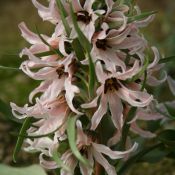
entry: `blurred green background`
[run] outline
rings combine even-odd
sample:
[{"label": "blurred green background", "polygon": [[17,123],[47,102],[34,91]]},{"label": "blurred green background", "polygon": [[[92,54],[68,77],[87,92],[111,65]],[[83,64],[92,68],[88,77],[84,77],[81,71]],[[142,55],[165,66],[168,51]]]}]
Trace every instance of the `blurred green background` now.
[{"label": "blurred green background", "polygon": [[[19,67],[22,59],[18,57],[18,54],[23,47],[28,46],[24,39],[20,36],[20,32],[18,28],[18,24],[22,21],[25,21],[29,28],[35,31],[35,25],[37,25],[41,33],[51,34],[53,30],[52,24],[43,21],[39,17],[35,8],[30,0],[0,0],[0,65],[12,67]],[[158,11],[157,15],[155,19],[144,31],[146,37],[150,44],[158,47],[160,51],[163,56],[168,56],[175,55],[175,0],[138,0],[137,2],[140,6],[143,11],[157,10]],[[16,71],[0,69],[0,99],[8,105],[12,101],[20,105],[24,105],[28,100],[28,95],[33,88],[37,85],[35,81],[32,80],[19,71]],[[0,112],[0,161],[8,164],[12,164],[12,160],[11,157],[15,142],[16,138],[9,133],[12,131],[17,131],[19,128],[13,122],[9,124],[2,116]],[[131,175],[141,175],[139,174],[148,175],[174,175],[173,170],[175,163],[168,160],[164,160],[158,164],[154,165],[144,164],[135,166]],[[22,152],[21,161],[28,165],[30,161],[33,162],[33,155],[27,155]],[[174,74],[173,65],[169,64],[167,67],[167,70],[175,79]],[[2,110],[4,104],[0,103],[0,111]],[[162,94],[162,95],[166,96],[165,99],[167,98],[166,93]],[[159,96],[160,92],[155,95]],[[46,0],[42,0],[46,4]]]}]

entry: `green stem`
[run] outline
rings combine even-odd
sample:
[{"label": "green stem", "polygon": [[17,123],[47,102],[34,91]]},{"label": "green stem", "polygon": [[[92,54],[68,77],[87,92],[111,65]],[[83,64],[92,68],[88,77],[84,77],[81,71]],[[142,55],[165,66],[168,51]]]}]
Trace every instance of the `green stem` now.
[{"label": "green stem", "polygon": [[136,113],[137,109],[136,107],[132,107],[128,113],[128,114],[125,121],[122,131],[122,137],[120,147],[120,148],[122,151],[125,147],[126,142],[130,127],[130,124],[127,123],[132,120],[134,117]]},{"label": "green stem", "polygon": [[124,165],[121,167],[118,173],[118,175],[124,175],[128,169],[142,157],[144,156],[155,149],[159,148],[163,145],[162,143],[158,143],[158,144],[152,146],[148,148],[146,148],[142,150],[132,157],[126,161]]}]

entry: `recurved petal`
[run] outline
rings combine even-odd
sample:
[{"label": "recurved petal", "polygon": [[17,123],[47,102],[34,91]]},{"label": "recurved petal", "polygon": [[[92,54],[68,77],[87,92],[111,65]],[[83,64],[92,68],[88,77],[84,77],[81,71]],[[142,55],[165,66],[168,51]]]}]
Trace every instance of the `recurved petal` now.
[{"label": "recurved petal", "polygon": [[140,71],[139,62],[137,59],[134,63],[133,67],[131,69],[124,71],[126,72],[120,73],[116,73],[116,76],[114,73],[114,77],[117,77],[117,79],[124,80],[131,78],[135,75]]},{"label": "recurved petal", "polygon": [[79,93],[80,92],[78,88],[79,87],[77,87],[74,85],[72,85],[71,80],[71,79],[69,76],[65,81],[65,85],[64,83],[66,92],[65,96],[67,103],[72,111],[79,115],[81,115],[83,114],[76,109],[75,108],[73,104],[73,99],[75,95],[75,93]]},{"label": "recurved petal", "polygon": [[131,126],[131,128],[130,128],[133,133],[134,131],[134,133],[139,135],[145,138],[152,138],[156,136],[155,134],[150,132],[151,131],[146,131],[140,128],[136,123],[135,121]]},{"label": "recurved petal", "polygon": [[30,93],[29,98],[30,103],[34,103],[32,101],[34,96],[38,93],[46,91],[49,86],[51,83],[51,81],[43,81],[45,82],[41,82],[41,84]]},{"label": "recurved petal", "polygon": [[29,30],[24,22],[23,22],[18,25],[18,26],[21,31],[23,38],[27,40],[25,41],[27,41],[31,44],[34,44],[41,43],[41,41],[38,35],[34,33]]},{"label": "recurved petal", "polygon": [[151,86],[157,86],[163,83],[167,80],[167,74],[164,70],[163,74],[164,72],[164,77],[162,79],[158,79],[152,75],[149,75],[147,80],[147,84]]},{"label": "recurved petal", "polygon": [[144,107],[150,104],[150,102],[153,100],[153,96],[148,94],[149,93],[139,91],[135,91],[127,89],[126,87],[122,86],[123,87],[119,89],[118,93],[117,93],[120,98],[126,101],[132,106],[140,107]]},{"label": "recurved petal", "polygon": [[28,117],[27,112],[28,105],[27,104],[23,107],[19,107],[15,104],[11,102],[10,105],[12,109],[12,113],[15,117],[19,119],[23,119],[27,117]]},{"label": "recurved petal", "polygon": [[155,57],[154,56],[154,60],[148,67],[148,69],[150,69],[156,66],[158,63],[160,59],[160,55],[158,49],[156,47],[152,47],[152,49],[154,53]]},{"label": "recurved petal", "polygon": [[94,149],[93,150],[93,155],[95,159],[99,164],[103,166],[108,175],[117,175],[116,172],[115,168],[111,165],[109,163],[103,156],[102,154],[98,152]]},{"label": "recurved petal", "polygon": [[39,158],[41,166],[42,166],[47,169],[55,169],[59,168],[56,162],[54,161],[49,161],[44,159],[44,154],[42,154],[44,153],[40,154]]},{"label": "recurved petal", "polygon": [[102,65],[99,61],[96,63],[96,74],[99,82],[104,83],[105,83],[105,82],[108,77],[106,74],[107,73],[104,73]]},{"label": "recurved petal", "polygon": [[110,149],[110,148],[106,146],[101,144],[94,143],[92,144],[94,148],[94,150],[95,150],[108,156],[112,159],[118,159],[123,158],[130,153],[136,151],[136,150],[138,146],[138,144],[136,143],[129,149],[126,151],[114,151]]},{"label": "recurved petal", "polygon": [[135,22],[136,26],[140,28],[145,27],[148,25],[150,24],[148,23],[150,23],[154,20],[155,16],[156,15],[152,15],[143,20],[139,21],[137,21]]}]

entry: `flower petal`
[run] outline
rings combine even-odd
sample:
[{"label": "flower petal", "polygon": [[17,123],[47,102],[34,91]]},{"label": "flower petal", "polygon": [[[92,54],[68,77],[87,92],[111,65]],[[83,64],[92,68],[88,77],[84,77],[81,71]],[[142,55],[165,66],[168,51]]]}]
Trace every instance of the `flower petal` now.
[{"label": "flower petal", "polygon": [[108,175],[117,175],[116,172],[115,168],[113,166],[109,164],[107,160],[103,157],[103,155],[94,149],[93,150],[93,155],[95,159],[99,164],[103,166]]},{"label": "flower petal", "polygon": [[101,98],[100,104],[97,110],[94,114],[91,120],[92,125],[91,126],[91,130],[95,130],[100,122],[102,118],[107,111],[107,98],[104,94]]},{"label": "flower petal", "polygon": [[152,138],[156,136],[155,134],[150,132],[151,131],[146,131],[140,128],[136,123],[137,122],[133,123],[132,122],[131,128],[130,128],[133,133],[134,131],[134,133],[139,135],[145,138]]},{"label": "flower petal", "polygon": [[130,153],[136,151],[136,150],[138,146],[138,144],[136,143],[129,149],[126,151],[114,151],[112,150],[108,147],[104,145],[95,143],[92,143],[93,146],[95,150],[97,150],[99,152],[104,154],[108,156],[112,159],[119,159],[123,158]]},{"label": "flower petal", "polygon": [[79,87],[75,87],[77,86],[71,84],[71,79],[70,77],[65,80],[65,85],[64,83],[66,92],[65,96],[67,103],[72,111],[79,115],[81,115],[83,114],[76,109],[75,108],[73,105],[73,99],[75,95],[75,93],[79,93],[80,92],[78,88]]},{"label": "flower petal", "polygon": [[123,113],[122,115],[123,110],[123,106],[120,99],[119,98],[115,93],[110,93],[109,95],[108,93],[108,98],[109,106],[112,116],[111,116],[115,127],[121,132],[122,131],[123,123]]},{"label": "flower petal", "polygon": [[41,43],[41,41],[38,35],[34,33],[29,30],[24,22],[21,23],[17,26],[20,28],[23,38],[27,40],[30,44],[34,44]]}]

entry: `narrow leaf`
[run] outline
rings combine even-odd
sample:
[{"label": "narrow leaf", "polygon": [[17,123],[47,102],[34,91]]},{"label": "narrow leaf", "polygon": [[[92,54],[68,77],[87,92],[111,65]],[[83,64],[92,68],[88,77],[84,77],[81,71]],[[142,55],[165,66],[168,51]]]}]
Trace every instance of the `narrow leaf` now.
[{"label": "narrow leaf", "polygon": [[60,167],[66,171],[72,174],[71,171],[71,170],[68,166],[67,167],[61,159],[61,156],[56,150],[53,154],[53,160],[57,163],[58,167]]},{"label": "narrow leaf", "polygon": [[[13,161],[16,162],[16,160],[17,156],[21,149],[23,142],[25,138],[23,136],[19,136],[17,140],[17,141],[13,154]],[[30,117],[26,118],[24,122],[20,131],[20,135],[26,135],[27,129],[30,127],[32,119],[33,118]]]},{"label": "narrow leaf", "polygon": [[72,44],[72,48],[73,48],[77,57],[79,61],[83,61],[81,60],[85,59],[84,51],[78,39],[74,39],[76,40],[73,40]]},{"label": "narrow leaf", "polygon": [[76,17],[73,10],[72,4],[69,6],[71,7],[70,12],[71,10],[72,19],[76,32],[77,32],[79,41],[83,47],[86,52],[86,56],[88,57],[89,63],[89,94],[92,98],[94,92],[95,82],[95,68],[94,64],[92,60],[91,54],[90,54],[92,47],[90,43],[79,27],[77,22]]},{"label": "narrow leaf", "polygon": [[48,51],[44,52],[35,54],[35,56],[40,57],[48,56],[53,55],[55,55],[55,52],[53,51]]},{"label": "narrow leaf", "polygon": [[91,51],[92,46],[91,45],[89,41],[88,40],[79,27],[77,21],[76,16],[75,16],[72,4],[70,4],[70,8],[72,20],[76,31],[77,32],[79,41],[83,47],[85,51],[90,53]]},{"label": "narrow leaf", "polygon": [[39,31],[37,27],[36,26],[36,30],[39,37],[43,43],[49,47],[51,51],[55,52],[55,54],[57,54],[61,57],[63,57],[62,53],[57,49],[53,48],[42,36]]},{"label": "narrow leaf", "polygon": [[3,70],[18,71],[22,71],[18,68],[8,67],[0,65],[0,69]]},{"label": "narrow leaf", "polygon": [[61,17],[61,19],[63,23],[65,29],[68,36],[70,36],[71,30],[71,29],[66,19],[67,15],[66,11],[61,1],[62,0],[56,0],[57,4]]},{"label": "narrow leaf", "polygon": [[90,54],[91,53],[87,53],[88,58],[89,62],[89,93],[90,97],[93,97],[94,93],[95,82],[96,78],[95,69],[94,62],[93,64],[92,58]]},{"label": "narrow leaf", "polygon": [[87,166],[87,165],[89,166],[88,160],[82,156],[77,147],[76,142],[76,131],[75,127],[77,126],[75,126],[77,119],[78,118],[74,116],[70,116],[68,120],[67,132],[69,144],[72,151],[76,158],[85,165]]},{"label": "narrow leaf", "polygon": [[171,57],[167,57],[160,60],[159,63],[165,63],[175,61],[175,56],[169,56]]},{"label": "narrow leaf", "polygon": [[128,18],[128,22],[130,23],[134,21],[141,20],[147,17],[149,17],[149,16],[157,13],[157,11],[152,11],[150,12],[145,12],[139,15],[138,15],[131,17]]}]

